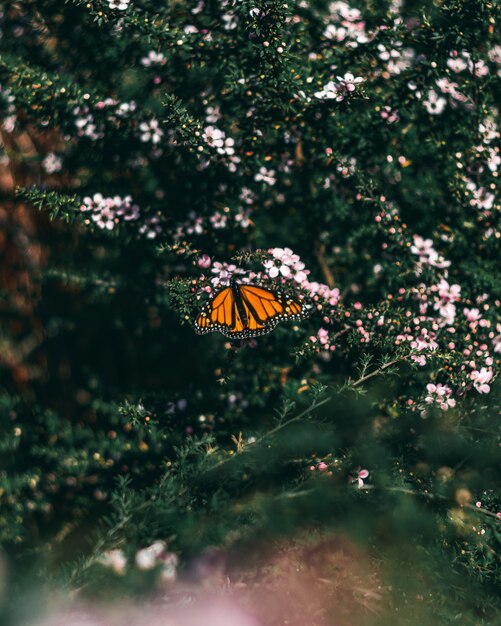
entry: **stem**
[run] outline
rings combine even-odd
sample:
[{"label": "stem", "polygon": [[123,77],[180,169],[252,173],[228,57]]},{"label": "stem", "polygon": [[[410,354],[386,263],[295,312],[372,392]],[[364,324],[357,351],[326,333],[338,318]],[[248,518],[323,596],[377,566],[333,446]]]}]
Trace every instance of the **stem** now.
[{"label": "stem", "polygon": [[352,387],[357,387],[361,385],[370,379],[380,374],[390,367],[405,359],[407,357],[399,357],[388,362],[372,372],[368,374],[363,376],[351,384]]},{"label": "stem", "polygon": [[[314,410],[324,405],[331,400],[331,397],[327,397],[317,402],[314,402],[312,405],[296,416],[278,425],[274,428],[264,434],[260,437],[251,445],[247,444],[242,450],[241,454],[242,454],[249,450],[251,446],[253,447],[272,437],[278,432],[292,424],[301,420],[306,415],[310,413]],[[238,456],[239,455],[228,457],[220,461],[207,470],[207,473],[222,466]]]},{"label": "stem", "polygon": [[315,254],[325,279],[326,284],[332,289],[335,285],[334,277],[331,271],[325,258],[325,244],[321,242],[317,242],[317,244],[315,247]]},{"label": "stem", "polygon": [[[417,491],[404,487],[379,487],[372,485],[364,485],[358,489],[362,491],[370,491],[381,490],[391,492],[395,492],[424,498],[428,500],[452,501],[452,499],[445,496],[429,493]],[[310,495],[313,490],[311,489],[304,489],[299,491],[288,492],[282,493],[276,496],[275,499],[292,499]],[[495,519],[499,521],[497,514],[482,507],[477,507],[476,505],[466,503],[457,506],[459,506]]]},{"label": "stem", "polygon": [[[365,485],[359,488],[362,490],[369,491],[377,489],[383,489],[386,491],[402,493],[409,495],[418,496],[431,500],[451,501],[451,498],[444,496],[431,493],[417,491],[403,487],[387,487],[381,488],[371,485]],[[458,504],[461,508],[465,508],[480,513],[498,520],[497,514],[482,507],[478,507],[474,505],[466,503],[464,504]]]}]

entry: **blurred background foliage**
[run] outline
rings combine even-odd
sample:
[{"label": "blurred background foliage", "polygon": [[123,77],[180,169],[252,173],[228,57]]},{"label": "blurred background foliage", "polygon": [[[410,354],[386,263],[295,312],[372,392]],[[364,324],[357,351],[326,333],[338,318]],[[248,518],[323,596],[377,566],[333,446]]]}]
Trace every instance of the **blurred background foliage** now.
[{"label": "blurred background foliage", "polygon": [[[51,603],[65,606],[73,594],[98,604],[149,599],[170,606],[208,589],[215,595],[223,588],[248,599],[264,624],[464,624],[496,624],[499,620],[499,385],[492,375],[489,393],[478,393],[469,381],[465,349],[472,340],[467,320],[456,321],[456,352],[441,345],[420,368],[395,338],[406,325],[406,306],[419,316],[415,287],[439,284],[440,266],[419,268],[409,250],[414,233],[431,239],[450,264],[446,279],[461,286],[461,306],[485,308],[489,347],[499,330],[499,214],[494,197],[497,187],[500,42],[495,28],[498,6],[484,0],[325,2],[321,0],[196,1],[21,0],[0,3],[0,103],[2,154],[0,165],[0,620],[9,625],[35,622]],[[336,305],[254,341],[232,342],[220,335],[196,336],[191,325],[213,273],[198,262],[202,255],[249,270],[263,265],[257,252],[278,246],[290,247],[310,269],[309,279],[339,292]],[[131,195],[141,218],[102,229],[81,207],[96,194],[121,200]],[[456,406],[422,408],[426,385],[446,380],[454,389]],[[137,552],[161,540],[169,550],[151,569],[138,567]],[[370,326],[372,313],[386,316],[383,328],[365,345],[349,317]],[[219,152],[210,145],[206,127],[215,127],[236,141]],[[319,328],[335,332],[335,352],[319,349]],[[342,100],[325,100],[315,94],[337,79]],[[175,573],[165,582],[166,554],[175,559]],[[433,89],[445,103],[422,105]],[[365,80],[350,93],[348,73]],[[126,560],[120,568],[108,556],[114,549]],[[450,68],[457,57],[466,65],[462,74]],[[265,590],[288,600],[267,601]],[[401,306],[392,295],[406,293]]]}]

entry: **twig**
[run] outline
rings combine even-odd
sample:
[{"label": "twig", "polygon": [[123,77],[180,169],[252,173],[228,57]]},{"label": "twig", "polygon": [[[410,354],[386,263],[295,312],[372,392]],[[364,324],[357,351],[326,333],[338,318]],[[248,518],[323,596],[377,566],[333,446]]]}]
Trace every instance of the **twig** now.
[{"label": "twig", "polygon": [[[423,492],[404,487],[381,487],[373,485],[364,485],[358,489],[361,491],[375,491],[380,490],[384,491],[400,493],[424,498],[429,500],[452,501],[452,499],[446,496],[438,495],[431,493]],[[501,521],[497,514],[482,507],[477,507],[476,505],[465,503],[457,506],[479,513],[497,520],[497,521]],[[303,490],[286,493],[282,493],[276,496],[275,499],[294,499],[310,495],[315,490],[311,489],[303,489]]]},{"label": "twig", "polygon": [[360,378],[352,382],[350,378],[346,384],[346,386],[353,388],[358,387],[364,383],[368,380],[382,373],[389,368],[394,365],[406,359],[406,357],[399,357],[388,362],[382,365],[378,368],[370,373],[366,375],[361,376]]},{"label": "twig", "polygon": [[[248,444],[243,447],[241,454],[247,452],[250,448],[260,444],[265,440],[270,438],[276,434],[276,433],[292,424],[298,422],[306,415],[330,401],[332,397],[327,397],[314,403],[298,415],[278,425],[274,428],[267,432],[257,439],[252,444]],[[240,455],[236,455],[234,456],[228,457],[220,461],[207,470],[208,473],[220,467]]]},{"label": "twig", "polygon": [[[388,491],[402,493],[409,495],[418,496],[431,500],[451,501],[452,499],[448,497],[427,492],[416,491],[405,487],[379,487],[372,485],[363,485],[360,490],[370,491],[372,490],[381,489]],[[475,505],[464,503],[457,506],[481,513],[492,518],[499,520],[497,514],[482,507],[478,507]]]},{"label": "twig", "polygon": [[321,242],[317,242],[315,248],[315,254],[327,284],[331,289],[335,287],[335,282],[334,277],[329,267],[325,258],[325,244]]}]

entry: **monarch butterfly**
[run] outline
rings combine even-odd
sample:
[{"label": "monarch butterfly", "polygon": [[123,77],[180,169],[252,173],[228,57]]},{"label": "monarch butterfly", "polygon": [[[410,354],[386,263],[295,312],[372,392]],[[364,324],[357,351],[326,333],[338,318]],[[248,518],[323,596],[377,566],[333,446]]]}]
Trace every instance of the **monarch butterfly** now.
[{"label": "monarch butterfly", "polygon": [[239,284],[232,278],[229,286],[222,289],[207,303],[197,317],[195,323],[195,333],[202,334],[217,331],[230,338],[246,338],[255,337],[269,333],[280,321],[304,319],[309,313],[303,304],[290,298],[282,293],[251,284]]}]

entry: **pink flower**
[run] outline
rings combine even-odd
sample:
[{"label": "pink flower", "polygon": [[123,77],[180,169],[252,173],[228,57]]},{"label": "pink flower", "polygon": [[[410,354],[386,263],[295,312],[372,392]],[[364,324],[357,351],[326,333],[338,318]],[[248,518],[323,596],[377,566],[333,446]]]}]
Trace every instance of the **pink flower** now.
[{"label": "pink flower", "polygon": [[457,73],[462,71],[466,69],[468,65],[466,61],[462,58],[457,56],[457,51],[451,51],[451,58],[447,60],[447,65],[453,72]]},{"label": "pink flower", "polygon": [[207,254],[203,254],[198,260],[198,266],[205,269],[210,267],[211,265],[211,259]]},{"label": "pink flower", "polygon": [[328,465],[324,462],[320,462],[319,464],[318,462],[317,469],[320,471],[325,471],[328,469]]},{"label": "pink flower", "polygon": [[469,309],[464,307],[463,312],[463,313],[468,321],[471,322],[478,321],[476,320],[480,319],[481,315],[478,308],[473,308]]},{"label": "pink flower", "polygon": [[143,225],[139,227],[139,232],[144,235],[148,239],[154,239],[162,232],[162,228],[159,217],[154,215],[145,219]]},{"label": "pink flower", "polygon": [[490,392],[490,387],[488,383],[490,382],[493,376],[492,370],[483,367],[479,370],[475,370],[470,374],[470,378],[473,382],[475,389],[481,394]]},{"label": "pink flower", "polygon": [[382,119],[384,119],[388,124],[392,124],[398,122],[400,118],[399,117],[398,112],[396,109],[392,109],[388,106],[384,106],[382,109],[380,114]]},{"label": "pink flower", "polygon": [[215,277],[211,279],[211,283],[215,286],[222,285],[228,285],[231,277],[235,273],[237,273],[237,269],[236,265],[232,264],[218,262],[214,262],[212,267],[211,272],[215,274]]},{"label": "pink flower", "polygon": [[460,285],[455,284],[451,285],[443,278],[437,285],[439,296],[441,299],[441,304],[445,305],[449,302],[454,302],[460,299],[460,295],[461,289]]},{"label": "pink flower", "polygon": [[411,347],[419,351],[426,350],[434,351],[438,347],[438,343],[435,341],[436,333],[432,332],[428,332],[425,328],[421,332],[420,336],[417,337],[416,340],[411,342]]},{"label": "pink flower", "polygon": [[364,479],[366,479],[369,475],[369,471],[366,469],[358,469],[357,473],[356,471],[356,476],[351,478],[351,482],[353,483],[357,483],[358,488],[361,488],[364,484]]},{"label": "pink flower", "polygon": [[426,365],[426,357],[423,355],[411,355],[411,360],[415,362],[420,366],[422,366]]},{"label": "pink flower", "polygon": [[337,79],[345,90],[349,92],[353,92],[359,84],[365,80],[361,77],[354,77],[354,75],[350,73],[346,73],[343,77],[337,76]]},{"label": "pink flower", "polygon": [[493,341],[493,349],[495,353],[501,353],[501,334],[495,336],[492,341]]},{"label": "pink flower", "polygon": [[450,397],[452,394],[452,390],[447,385],[443,385],[439,383],[436,385],[431,383],[426,386],[428,394],[425,398],[425,402],[428,404],[436,404],[444,411],[457,405],[455,399]]},{"label": "pink flower", "polygon": [[274,278],[281,276],[288,279],[293,279],[297,282],[302,283],[307,277],[308,272],[305,267],[299,256],[293,252],[290,248],[273,248],[268,251],[275,259],[266,259],[263,263],[269,277]]},{"label": "pink flower", "polygon": [[101,193],[97,193],[92,197],[85,197],[80,208],[81,212],[90,212],[90,216],[92,220],[99,228],[111,230],[122,220],[127,221],[137,220],[140,215],[140,210],[138,206],[133,203],[131,196],[126,196],[122,199],[120,196],[108,197],[103,197]]},{"label": "pink flower", "polygon": [[414,243],[411,247],[411,252],[419,257],[419,261],[422,265],[426,265],[441,268],[446,268],[450,266],[450,262],[443,259],[433,247],[433,241],[430,239],[424,239],[418,235],[413,235]]},{"label": "pink flower", "polygon": [[319,342],[323,345],[328,344],[329,340],[329,334],[327,330],[322,328],[320,328],[317,333],[317,335]]}]

